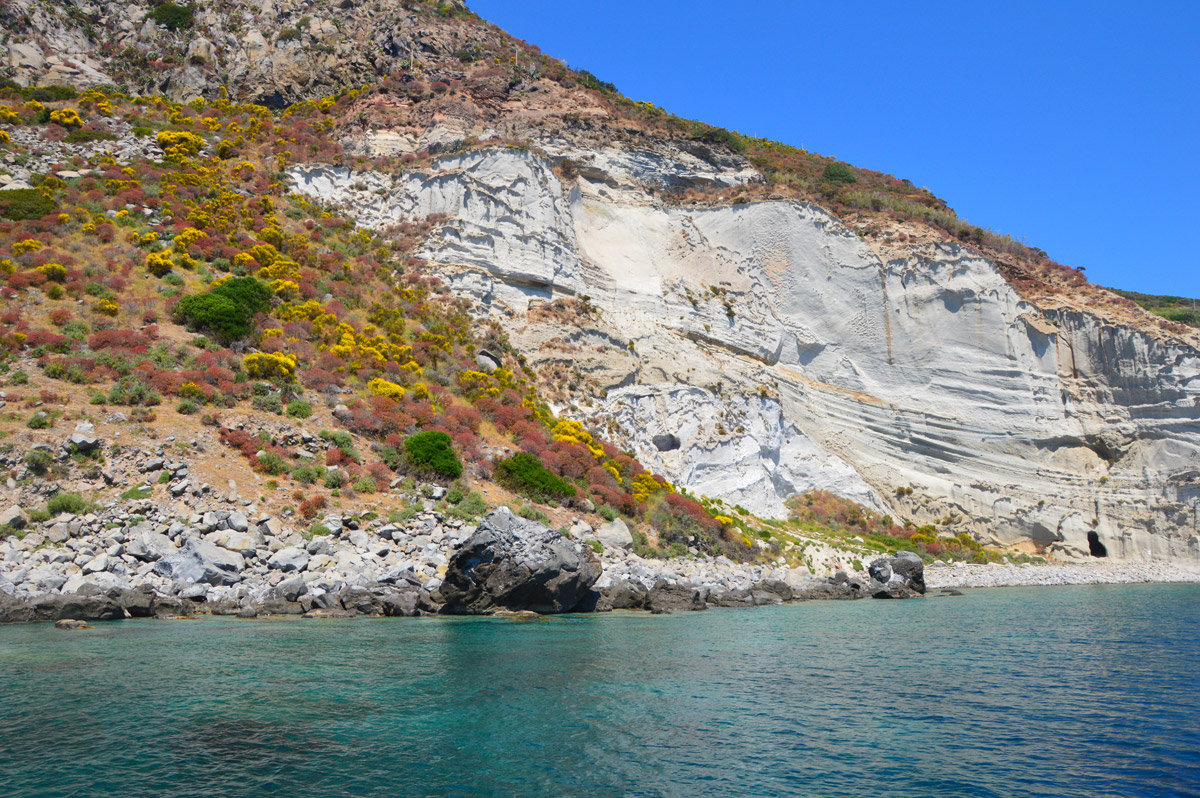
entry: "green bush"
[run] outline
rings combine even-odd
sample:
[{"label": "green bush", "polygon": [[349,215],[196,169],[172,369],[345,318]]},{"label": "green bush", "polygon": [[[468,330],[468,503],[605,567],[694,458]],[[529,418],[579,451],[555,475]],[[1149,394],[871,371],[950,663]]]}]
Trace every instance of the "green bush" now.
[{"label": "green bush", "polygon": [[252,406],[258,410],[279,414],[283,413],[283,407],[281,398],[278,393],[265,396],[257,396],[252,399]]},{"label": "green bush", "polygon": [[495,477],[498,482],[511,490],[521,493],[538,502],[569,499],[576,495],[576,489],[564,480],[547,470],[536,456],[525,452],[521,452],[497,463],[495,470]]},{"label": "green bush", "polygon": [[403,456],[394,446],[384,446],[377,452],[381,462],[394,471],[398,470],[403,464]]},{"label": "green bush", "polygon": [[361,475],[354,480],[353,484],[353,488],[357,493],[364,494],[370,494],[376,492],[376,484],[374,479],[367,475]]},{"label": "green bush", "polygon": [[320,536],[327,536],[331,534],[331,530],[327,527],[320,523],[316,523],[309,529],[308,534],[309,538]]},{"label": "green bush", "polygon": [[857,182],[857,177],[853,168],[848,164],[841,162],[830,162],[824,169],[823,176],[826,181],[837,184],[852,184]]},{"label": "green bush", "polygon": [[164,470],[159,474],[157,482],[160,484],[165,484],[170,482],[172,477],[171,472]]},{"label": "green bush", "polygon": [[178,5],[169,1],[157,5],[150,13],[150,16],[155,22],[164,26],[170,31],[174,32],[192,26],[194,19],[194,7],[190,5]]},{"label": "green bush", "polygon": [[26,455],[25,462],[30,471],[39,476],[44,475],[48,472],[52,463],[52,456],[48,451],[41,449],[36,449],[31,451]]},{"label": "green bush", "polygon": [[150,490],[140,486],[136,486],[125,491],[121,495],[121,499],[126,501],[131,500],[138,500],[148,498],[152,495]]},{"label": "green bush", "polygon": [[593,550],[596,554],[602,554],[604,550],[603,544],[597,539],[592,539],[588,541],[588,544]]},{"label": "green bush", "polygon": [[131,131],[135,136],[144,138],[153,135],[153,129],[146,126],[134,126]]},{"label": "green bush", "polygon": [[407,438],[404,443],[409,462],[418,471],[438,477],[450,479],[457,479],[462,474],[462,465],[451,447],[451,438],[447,433],[438,431],[424,431]]},{"label": "green bush", "polygon": [[478,518],[485,514],[488,510],[488,506],[480,493],[476,491],[472,491],[459,503],[450,512],[451,515],[466,520],[473,520]]},{"label": "green bush", "polygon": [[596,512],[600,515],[607,521],[612,522],[617,516],[617,511],[609,505],[605,504],[598,507]]},{"label": "green bush", "polygon": [[300,39],[302,35],[301,31],[298,28],[292,27],[281,29],[277,36],[277,41],[282,42],[288,42]]},{"label": "green bush", "polygon": [[58,207],[56,202],[51,198],[45,196],[39,189],[10,189],[0,191],[0,216],[14,221],[37,220],[55,211]]},{"label": "green bush", "polygon": [[302,400],[297,399],[288,403],[286,410],[286,414],[288,417],[301,419],[310,417],[313,412],[312,405]]},{"label": "green bush", "polygon": [[304,465],[294,467],[291,473],[292,478],[298,482],[308,485],[314,484],[324,476],[323,470],[318,467]]},{"label": "green bush", "polygon": [[48,414],[42,411],[38,411],[31,416],[27,422],[27,427],[34,429],[45,429],[53,426],[53,420]]},{"label": "green bush", "polygon": [[447,493],[445,499],[448,504],[456,505],[464,501],[465,495],[462,488],[457,485],[450,487]]},{"label": "green bush", "polygon": [[60,493],[51,498],[45,507],[51,517],[63,514],[81,515],[90,512],[95,506],[76,493]]},{"label": "green bush", "polygon": [[48,85],[29,88],[25,93],[29,99],[36,100],[40,102],[58,102],[75,99],[78,95],[77,91],[74,87],[63,85]]},{"label": "green bush", "polygon": [[16,370],[9,378],[9,382],[14,385],[23,385],[28,384],[29,379],[27,373],[22,370]]},{"label": "green bush", "polygon": [[259,468],[266,473],[273,476],[287,473],[288,469],[287,465],[281,456],[272,452],[260,452],[257,458]]},{"label": "green bush", "polygon": [[176,303],[173,312],[176,320],[213,333],[216,337],[226,343],[246,337],[253,331],[253,319],[255,315],[270,308],[271,290],[264,282],[252,277],[241,277],[232,279],[204,293],[185,296]]},{"label": "green bush", "polygon": [[537,508],[529,506],[524,506],[518,509],[517,514],[523,518],[541,523],[545,525],[549,525],[551,520],[547,514]]},{"label": "green bush", "polygon": [[325,487],[332,490],[341,488],[346,479],[344,472],[337,470],[328,470],[324,477],[324,483]]},{"label": "green bush", "polygon": [[85,143],[99,141],[109,141],[116,140],[120,137],[112,133],[105,131],[82,128],[78,128],[68,132],[63,141],[69,143]]},{"label": "green bush", "polygon": [[193,399],[184,399],[178,403],[176,409],[179,414],[190,415],[196,413],[200,407]]}]

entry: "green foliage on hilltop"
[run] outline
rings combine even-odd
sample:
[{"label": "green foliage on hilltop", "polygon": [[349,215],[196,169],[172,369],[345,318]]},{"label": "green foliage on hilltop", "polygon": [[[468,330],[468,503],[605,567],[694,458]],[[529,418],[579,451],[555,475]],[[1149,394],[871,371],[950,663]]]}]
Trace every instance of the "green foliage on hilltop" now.
[{"label": "green foliage on hilltop", "polygon": [[1114,293],[1132,301],[1152,313],[1169,321],[1195,327],[1200,327],[1200,300],[1168,295],[1154,295],[1116,289],[1107,289]]}]

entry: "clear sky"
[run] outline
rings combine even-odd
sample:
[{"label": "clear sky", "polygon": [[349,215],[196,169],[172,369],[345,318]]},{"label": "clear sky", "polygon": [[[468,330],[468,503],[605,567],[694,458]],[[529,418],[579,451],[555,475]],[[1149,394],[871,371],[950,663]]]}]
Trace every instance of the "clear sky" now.
[{"label": "clear sky", "polygon": [[777,140],[910,180],[942,197],[966,220],[1039,246],[1057,261],[1083,268],[1094,283],[1140,291],[1200,298],[1200,0],[1185,2],[895,2],[764,0],[745,2],[699,0],[467,0],[479,15],[574,67],[587,69],[633,99],[651,102],[679,115]]}]

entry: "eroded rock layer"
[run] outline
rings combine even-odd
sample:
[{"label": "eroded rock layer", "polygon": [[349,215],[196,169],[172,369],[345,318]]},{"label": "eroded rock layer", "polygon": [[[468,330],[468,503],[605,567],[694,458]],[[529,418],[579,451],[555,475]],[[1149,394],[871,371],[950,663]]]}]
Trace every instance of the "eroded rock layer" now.
[{"label": "eroded rock layer", "polygon": [[[608,430],[671,480],[769,516],[782,516],[786,497],[812,488],[826,489],[918,523],[935,520],[998,542],[1028,544],[1069,556],[1087,556],[1091,536],[1116,559],[1200,559],[1197,525],[1200,354],[1182,343],[1168,343],[1080,312],[1036,306],[1021,298],[990,261],[954,243],[922,243],[882,252],[817,206],[786,200],[687,209],[664,202],[657,189],[675,180],[738,183],[755,177],[743,164],[694,164],[678,152],[574,151],[547,141],[546,156],[515,149],[483,150],[439,160],[428,171],[389,175],[312,164],[289,171],[294,190],[349,207],[361,224],[376,228],[435,213],[450,218],[428,239],[423,253],[450,283],[503,324],[532,367],[562,378],[561,404]],[[560,178],[550,157],[570,157],[573,178]]]}]

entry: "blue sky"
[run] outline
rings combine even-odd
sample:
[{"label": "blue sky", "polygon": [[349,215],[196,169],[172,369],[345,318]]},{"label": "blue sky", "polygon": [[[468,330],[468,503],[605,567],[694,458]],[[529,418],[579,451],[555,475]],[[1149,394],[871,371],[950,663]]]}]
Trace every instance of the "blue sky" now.
[{"label": "blue sky", "polygon": [[993,3],[758,0],[754,3],[662,0],[467,0],[479,15],[574,67],[589,70],[633,99],[649,101],[679,115],[785,142],[904,178],[932,190],[967,220],[1038,246],[1058,261],[1083,268],[1094,283],[1138,291],[1200,297],[1200,102],[1200,3],[1018,2]]}]

